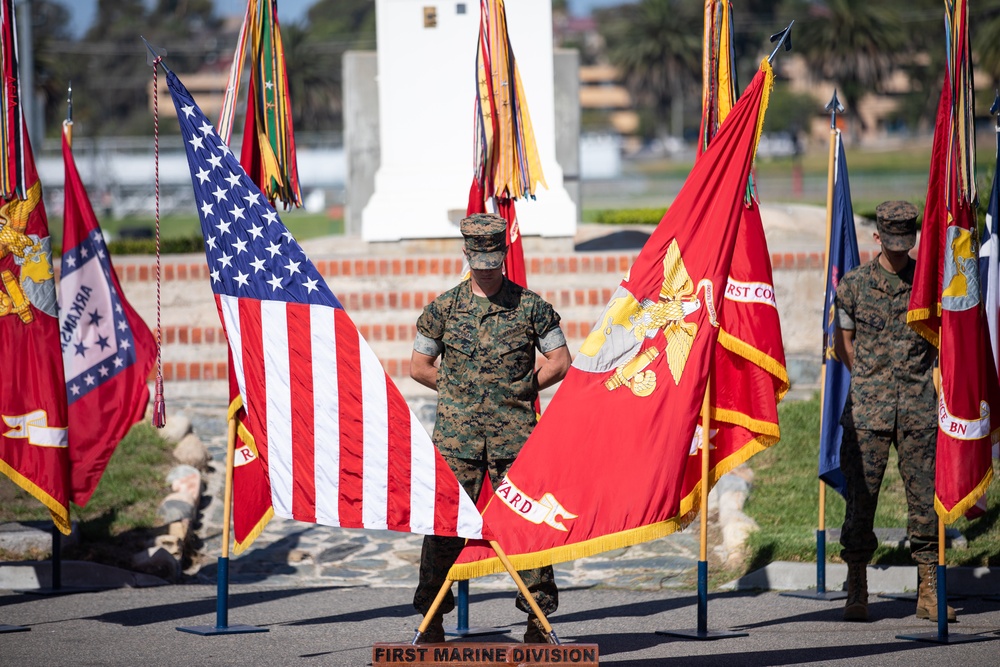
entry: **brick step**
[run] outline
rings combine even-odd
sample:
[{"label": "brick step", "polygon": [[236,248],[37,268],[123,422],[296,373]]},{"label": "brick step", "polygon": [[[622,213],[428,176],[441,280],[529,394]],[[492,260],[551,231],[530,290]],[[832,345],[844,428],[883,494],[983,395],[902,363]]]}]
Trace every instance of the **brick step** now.
[{"label": "brick step", "polygon": [[[203,346],[226,345],[223,327],[179,326],[169,325],[163,327],[162,340],[163,347],[172,346]],[[416,323],[407,324],[389,324],[383,323],[357,324],[361,336],[371,344],[382,342],[399,342],[412,343],[416,335]],[[564,320],[559,324],[568,340],[585,338],[595,324],[593,320]]]},{"label": "brick step", "polygon": [[[227,362],[224,357],[221,361],[162,361],[163,381],[210,381],[227,379]],[[390,377],[395,378],[409,378],[410,358],[408,353],[405,357],[380,358],[380,362]],[[155,364],[150,375],[150,380],[155,379],[157,371]]]},{"label": "brick step", "polygon": [[[389,278],[435,276],[460,278],[465,267],[463,258],[447,256],[313,259],[313,263],[325,278],[351,277],[360,278]],[[530,255],[526,257],[526,271],[530,281],[532,276],[548,275],[609,273],[624,274],[635,260],[637,252],[615,253],[595,253],[579,252],[559,255]],[[209,280],[209,269],[202,257],[191,255],[162,257],[161,266],[161,282]],[[115,257],[116,271],[123,282],[154,282],[156,277],[155,259],[132,256]],[[824,252],[773,252],[771,256],[772,268],[779,270],[801,270],[821,268],[825,265]],[[874,251],[866,250],[861,253],[862,263],[874,257]]]}]

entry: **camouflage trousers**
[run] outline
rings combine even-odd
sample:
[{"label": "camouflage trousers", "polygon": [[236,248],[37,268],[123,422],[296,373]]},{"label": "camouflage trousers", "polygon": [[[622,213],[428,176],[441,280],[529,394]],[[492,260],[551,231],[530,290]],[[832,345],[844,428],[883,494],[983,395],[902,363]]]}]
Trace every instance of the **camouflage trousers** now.
[{"label": "camouflage trousers", "polygon": [[841,468],[846,480],[846,513],[841,536],[841,557],[846,562],[869,562],[878,544],[873,528],[879,493],[892,444],[896,445],[899,471],[903,482],[908,508],[907,528],[912,558],[917,564],[936,564],[938,556],[937,537],[937,517],[934,507],[936,429],[881,431],[861,430],[845,423],[841,451]]},{"label": "camouflage trousers", "polygon": [[[445,581],[447,573],[457,558],[465,543],[465,539],[434,536],[425,536],[422,546],[418,586],[414,595],[413,606],[422,614],[426,614]],[[498,487],[513,459],[490,460],[484,455],[483,459],[474,460],[444,457],[472,500],[478,499],[487,471],[494,489]],[[547,615],[554,612],[558,605],[558,592],[554,579],[553,567],[547,566],[542,568],[520,571],[520,575],[543,613]],[[450,590],[439,608],[440,613],[448,613],[456,607],[453,594]],[[530,607],[522,594],[518,593],[515,605],[519,609],[530,614]]]}]

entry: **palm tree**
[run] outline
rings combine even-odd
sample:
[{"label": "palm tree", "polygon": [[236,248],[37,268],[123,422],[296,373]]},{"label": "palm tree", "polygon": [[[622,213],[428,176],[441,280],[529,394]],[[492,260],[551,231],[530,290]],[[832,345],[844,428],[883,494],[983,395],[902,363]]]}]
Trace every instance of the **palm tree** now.
[{"label": "palm tree", "polygon": [[854,114],[863,132],[866,128],[863,118],[857,113],[859,100],[868,92],[882,92],[886,82],[909,47],[901,16],[894,3],[879,2],[874,0],[828,0],[804,3],[800,0],[786,4],[786,12],[799,15],[793,33],[795,50],[802,54],[815,76],[834,81],[847,108],[847,114]]},{"label": "palm tree", "polygon": [[655,126],[661,131],[666,128],[666,120],[669,112],[671,134],[677,137],[683,136],[683,114],[685,95],[701,82],[702,4],[688,0],[642,0],[638,4],[628,5],[597,13],[600,30],[606,42],[610,61],[622,70],[627,85],[635,100],[653,112]]},{"label": "palm tree", "polygon": [[973,47],[977,56],[977,66],[990,76],[992,87],[1000,86],[1000,9],[989,9],[983,13],[975,23],[975,31],[973,35]]}]

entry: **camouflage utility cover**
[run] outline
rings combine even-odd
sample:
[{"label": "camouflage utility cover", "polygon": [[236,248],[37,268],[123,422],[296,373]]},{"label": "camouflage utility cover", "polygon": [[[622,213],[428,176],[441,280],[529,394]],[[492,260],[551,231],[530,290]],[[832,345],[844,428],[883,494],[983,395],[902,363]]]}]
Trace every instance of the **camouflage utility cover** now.
[{"label": "camouflage utility cover", "polygon": [[486,448],[490,458],[514,459],[536,422],[534,403],[537,394],[534,373],[536,346],[544,353],[566,344],[558,325],[560,318],[551,305],[534,293],[505,279],[501,289],[487,301],[473,296],[470,281],[464,281],[427,305],[417,322],[418,336],[413,348],[418,352],[441,358],[437,379],[438,403],[433,440],[443,454],[464,459],[481,459]]},{"label": "camouflage utility cover", "polygon": [[915,264],[911,259],[906,269],[896,278],[881,268],[878,257],[849,272],[838,285],[836,301],[839,325],[842,329],[855,331],[854,344],[855,356],[851,376],[850,397],[844,413],[853,412],[853,426],[858,429],[879,430],[892,430],[896,428],[907,431],[937,427],[936,401],[932,378],[937,349],[906,324]]},{"label": "camouflage utility cover", "polygon": [[896,251],[908,250],[915,245],[916,237],[916,221],[918,214],[917,208],[908,201],[885,201],[876,207],[876,225],[883,247],[889,250]]},{"label": "camouflage utility cover", "polygon": [[470,267],[477,270],[489,270],[498,268],[503,264],[507,247],[507,224],[505,219],[496,214],[480,213],[467,217],[460,222],[460,229],[464,239],[464,246],[468,259]]}]

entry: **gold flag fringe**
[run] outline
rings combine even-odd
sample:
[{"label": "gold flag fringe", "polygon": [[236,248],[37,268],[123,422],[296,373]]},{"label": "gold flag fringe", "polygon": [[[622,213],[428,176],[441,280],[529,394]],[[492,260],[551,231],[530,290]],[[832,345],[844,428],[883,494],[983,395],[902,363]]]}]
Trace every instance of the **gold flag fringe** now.
[{"label": "gold flag fringe", "polygon": [[993,478],[992,465],[987,471],[985,476],[969,494],[955,505],[950,511],[947,511],[936,494],[934,502],[936,512],[945,524],[949,524],[961,517],[976,504],[979,499],[985,494]]},{"label": "gold flag fringe", "polygon": [[[234,555],[239,555],[248,548],[258,538],[274,516],[273,507],[269,506],[267,510],[242,542],[234,538],[234,545],[233,549]],[[241,421],[238,421],[237,437],[245,446],[249,447],[255,456],[259,456],[253,436]],[[230,403],[227,416],[229,420],[235,419],[238,412],[243,406],[242,397],[238,394]]]},{"label": "gold flag fringe", "polygon": [[48,493],[0,459],[0,471],[7,476],[15,483],[35,498],[49,509],[54,524],[63,535],[71,535],[71,525],[68,507],[61,504]]}]

